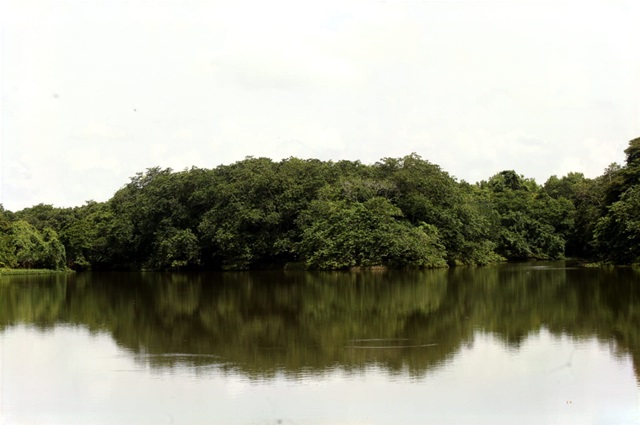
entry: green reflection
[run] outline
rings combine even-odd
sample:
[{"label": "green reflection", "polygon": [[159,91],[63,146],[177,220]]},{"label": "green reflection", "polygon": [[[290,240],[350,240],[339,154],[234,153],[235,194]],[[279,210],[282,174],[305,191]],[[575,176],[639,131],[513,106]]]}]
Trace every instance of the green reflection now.
[{"label": "green reflection", "polygon": [[640,369],[640,274],[634,269],[583,269],[567,267],[562,262],[420,271],[309,272],[258,272],[194,274],[132,273],[86,273],[44,276],[9,276],[0,278],[0,328],[23,323],[46,329],[60,323],[83,326],[93,331],[105,331],[140,361],[155,367],[171,367],[175,365],[213,366],[237,370],[253,378],[269,377],[280,371],[293,376],[322,373],[336,367],[346,370],[360,370],[372,364],[381,365],[391,372],[406,372],[419,376],[448,360],[463,346],[472,343],[474,331],[492,332],[513,348],[544,327],[556,334],[568,334],[577,339],[596,337],[603,342],[612,343],[620,353],[632,355],[637,377]]}]

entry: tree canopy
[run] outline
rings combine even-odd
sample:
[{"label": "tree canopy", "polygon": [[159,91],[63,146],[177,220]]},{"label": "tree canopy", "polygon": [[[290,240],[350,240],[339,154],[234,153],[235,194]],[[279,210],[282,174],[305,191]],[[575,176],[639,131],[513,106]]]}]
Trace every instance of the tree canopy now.
[{"label": "tree canopy", "polygon": [[0,267],[99,269],[218,269],[233,270],[280,266],[295,263],[307,268],[336,269],[365,266],[408,267],[440,267],[463,264],[481,265],[504,260],[551,259],[574,256],[621,264],[640,263],[640,187],[640,139],[633,139],[626,150],[626,165],[611,164],[601,176],[591,179],[578,172],[561,177],[552,176],[542,185],[512,170],[504,170],[477,184],[458,181],[444,170],[415,154],[399,158],[384,158],[371,166],[355,161],[326,161],[292,158],[276,161],[266,158],[247,157],[242,161],[209,169],[194,168],[177,171],[155,167],[136,174],[106,202],[90,202],[76,208],[57,208],[43,203],[14,213],[0,208]]}]

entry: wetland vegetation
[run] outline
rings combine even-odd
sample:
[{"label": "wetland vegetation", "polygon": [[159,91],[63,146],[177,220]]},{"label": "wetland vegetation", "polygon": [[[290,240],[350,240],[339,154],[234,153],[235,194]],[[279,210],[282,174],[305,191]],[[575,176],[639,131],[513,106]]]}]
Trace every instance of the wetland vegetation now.
[{"label": "wetland vegetation", "polygon": [[439,167],[415,154],[399,158],[384,158],[371,166],[355,161],[326,161],[292,158],[279,161],[250,157],[238,162],[209,169],[193,168],[177,172],[156,167],[137,174],[106,202],[88,202],[84,205],[65,209],[42,204],[14,212],[0,208],[0,267],[88,270],[241,270],[299,265],[308,269],[348,269],[353,267],[436,268],[457,265],[482,265],[507,260],[548,260],[574,256],[608,264],[632,264],[640,262],[640,138],[628,142],[625,165],[611,164],[600,177],[588,178],[577,172],[561,177],[551,176],[543,185],[508,169],[475,184],[457,180]]}]

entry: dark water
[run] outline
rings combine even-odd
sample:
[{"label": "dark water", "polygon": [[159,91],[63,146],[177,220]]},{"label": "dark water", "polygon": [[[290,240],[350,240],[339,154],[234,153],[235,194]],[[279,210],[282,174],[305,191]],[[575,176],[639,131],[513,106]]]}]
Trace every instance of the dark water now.
[{"label": "dark water", "polygon": [[298,272],[227,273],[223,274],[85,273],[67,276],[0,277],[0,424],[6,424],[472,424],[640,424],[640,271],[631,269],[578,269],[562,263],[536,263],[485,268],[406,272],[310,273]]}]

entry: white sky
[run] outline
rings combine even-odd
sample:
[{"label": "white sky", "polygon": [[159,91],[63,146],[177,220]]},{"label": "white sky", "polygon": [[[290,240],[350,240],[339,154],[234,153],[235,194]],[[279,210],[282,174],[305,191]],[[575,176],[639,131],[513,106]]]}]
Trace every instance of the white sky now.
[{"label": "white sky", "polygon": [[509,168],[543,183],[550,175],[578,171],[595,178],[613,161],[622,163],[627,142],[640,134],[640,4],[637,0],[527,1],[444,0],[326,1],[1,0],[0,5],[1,44],[0,203],[13,211],[42,202],[62,206],[81,205],[88,200],[106,201],[137,172],[156,165],[180,170],[192,166],[211,168],[253,156],[359,160],[371,164],[384,157],[399,157],[415,152],[462,180],[474,182]]}]

